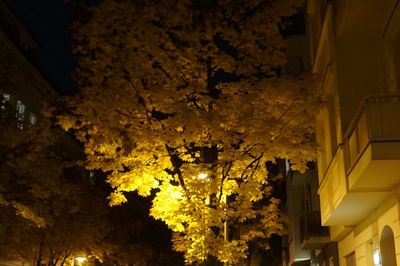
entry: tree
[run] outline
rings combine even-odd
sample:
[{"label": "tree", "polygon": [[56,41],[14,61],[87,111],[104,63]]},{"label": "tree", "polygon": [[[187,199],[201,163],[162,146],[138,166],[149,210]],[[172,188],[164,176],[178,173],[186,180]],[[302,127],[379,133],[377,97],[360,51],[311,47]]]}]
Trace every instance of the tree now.
[{"label": "tree", "polygon": [[107,205],[104,194],[95,196],[94,191],[88,191],[90,187],[80,184],[85,172],[83,168],[77,166],[77,158],[70,158],[63,152],[62,145],[72,145],[66,139],[65,133],[59,128],[53,128],[47,119],[42,118],[37,126],[24,128],[18,127],[14,112],[6,112],[12,108],[4,108],[0,114],[0,228],[3,234],[0,238],[8,239],[0,242],[0,253],[38,266],[45,265],[50,266],[63,265],[76,255],[83,252],[97,256],[102,256],[107,249],[103,244],[102,240],[107,232],[103,218]]},{"label": "tree", "polygon": [[33,223],[39,227],[45,227],[47,222],[44,211],[44,207],[57,204],[56,198],[67,198],[74,188],[68,185],[63,186],[64,181],[62,177],[65,169],[74,166],[72,162],[62,159],[55,151],[55,147],[60,135],[65,133],[59,130],[58,131],[50,130],[50,124],[44,120],[40,125],[22,130],[18,128],[15,120],[15,116],[3,115],[0,125],[0,195],[0,205],[12,208],[19,215]]},{"label": "tree", "polygon": [[[38,266],[58,266],[69,265],[73,258],[84,255],[101,259],[106,256],[110,246],[104,239],[108,234],[109,223],[108,225],[105,214],[108,208],[104,200],[104,196],[101,198],[92,191],[88,193],[78,186],[69,199],[54,199],[60,203],[65,203],[56,207],[54,206],[47,206],[44,211],[49,212],[46,216],[46,225],[42,227],[35,226],[27,220],[13,213],[9,208],[1,210],[6,215],[2,221],[2,226],[6,227],[7,236],[7,242],[0,246],[0,248],[3,252],[20,260]],[[101,199],[103,199],[103,205],[101,205]]]},{"label": "tree", "polygon": [[[74,147],[78,155],[69,153],[62,146],[72,149],[70,140],[62,130],[53,127],[45,117],[41,117],[39,125],[22,129],[18,128],[14,113],[10,107],[4,109],[11,112],[0,112],[0,254],[6,254],[7,258],[25,262],[33,265],[60,266],[71,263],[72,258],[84,255],[103,260],[103,265],[128,264],[134,261],[134,265],[166,265],[165,261],[171,262],[174,257],[170,256],[170,250],[166,248],[161,252],[147,242],[144,235],[149,229],[144,230],[142,218],[128,219],[121,214],[114,216],[115,209],[107,208],[106,194],[111,190],[103,181],[100,173],[96,173],[97,183],[93,184],[87,180],[88,173],[78,165],[79,153],[79,147]],[[129,237],[128,230],[134,235],[142,235],[138,238]],[[155,264],[156,258],[160,258],[160,264]],[[165,256],[162,261],[160,255]]]},{"label": "tree", "polygon": [[[306,76],[296,77],[280,75],[280,67],[285,64],[285,42],[278,29],[282,18],[293,14],[302,3],[296,0],[244,0],[238,1],[220,0],[144,1],[123,1],[103,0],[98,6],[90,8],[74,27],[79,66],[76,76],[79,93],[75,98],[65,100],[65,109],[53,110],[59,122],[65,130],[71,130],[84,145],[88,169],[101,169],[109,174],[108,181],[115,191],[109,196],[111,206],[126,202],[125,192],[136,191],[143,197],[155,193],[151,214],[154,218],[163,220],[175,233],[173,239],[175,249],[184,253],[188,264],[214,256],[224,263],[237,264],[246,258],[249,244],[282,232],[282,221],[279,211],[279,200],[271,196],[271,191],[264,162],[282,158],[290,159],[293,169],[305,170],[307,161],[314,159],[316,146],[313,139],[313,115],[323,101],[315,78]],[[231,233],[228,237],[223,226],[228,222]]]}]

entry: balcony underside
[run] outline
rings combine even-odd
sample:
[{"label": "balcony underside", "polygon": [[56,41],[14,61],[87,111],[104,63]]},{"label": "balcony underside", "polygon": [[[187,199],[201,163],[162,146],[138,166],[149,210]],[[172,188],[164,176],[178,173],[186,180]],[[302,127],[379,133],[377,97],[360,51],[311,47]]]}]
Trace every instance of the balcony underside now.
[{"label": "balcony underside", "polygon": [[325,226],[352,225],[356,225],[374,209],[380,205],[390,194],[390,192],[384,191],[381,192],[375,191],[371,192],[351,192],[347,193],[337,205],[330,213],[322,223]]},{"label": "balcony underside", "polygon": [[304,239],[301,245],[301,248],[304,249],[314,250],[317,249],[321,249],[327,245],[330,241],[330,239],[329,235],[325,236],[312,236],[306,239]]},{"label": "balcony underside", "polygon": [[309,266],[311,262],[310,259],[306,259],[308,260],[296,261],[295,261],[290,265],[293,266]]}]

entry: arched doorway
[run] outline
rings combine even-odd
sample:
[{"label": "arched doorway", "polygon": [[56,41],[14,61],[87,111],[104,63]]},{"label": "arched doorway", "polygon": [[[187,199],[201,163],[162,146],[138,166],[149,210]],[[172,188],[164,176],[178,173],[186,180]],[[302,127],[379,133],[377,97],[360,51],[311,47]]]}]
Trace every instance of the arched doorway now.
[{"label": "arched doorway", "polygon": [[392,229],[389,226],[385,226],[382,231],[380,239],[380,247],[382,262],[382,266],[397,266],[396,259],[396,253],[395,246],[394,237]]}]

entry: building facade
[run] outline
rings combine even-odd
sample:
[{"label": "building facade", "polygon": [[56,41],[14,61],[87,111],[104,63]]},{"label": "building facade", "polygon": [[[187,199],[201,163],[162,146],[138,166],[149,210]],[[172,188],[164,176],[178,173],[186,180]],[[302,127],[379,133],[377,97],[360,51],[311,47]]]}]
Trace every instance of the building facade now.
[{"label": "building facade", "polygon": [[321,226],[319,198],[317,193],[318,187],[318,181],[317,172],[314,165],[310,165],[308,170],[304,175],[287,169],[286,179],[286,191],[287,195],[284,209],[289,221],[287,228],[287,235],[283,247],[283,266],[303,266],[314,265],[335,266],[339,265],[338,262],[337,243],[330,240],[329,233],[329,227]]},{"label": "building facade", "polygon": [[[312,70],[323,78],[323,87],[327,95],[327,105],[318,115],[316,121],[316,137],[320,147],[318,158],[318,192],[320,200],[320,214],[322,226],[329,226],[330,241],[337,242],[338,254],[338,265],[343,266],[389,266],[400,265],[400,116],[400,0],[307,0],[307,31],[309,38]],[[318,265],[332,265],[325,262]]]},{"label": "building facade", "polygon": [[[286,171],[285,180],[286,186],[282,209],[288,218],[287,235],[283,237],[283,251],[282,266],[300,266],[313,265],[338,266],[338,260],[337,243],[330,240],[329,233],[329,227],[321,226],[320,211],[320,204],[318,193],[318,178],[316,168],[314,164],[309,164],[309,170],[304,174],[289,170],[289,165],[286,163]],[[284,72],[291,75],[297,75],[302,73],[311,71],[311,59],[309,47],[309,34],[305,28],[304,30],[298,30],[287,37],[287,65]],[[296,22],[298,28],[306,23],[307,14],[304,12]]]},{"label": "building facade", "polygon": [[26,57],[27,54],[38,49],[38,45],[36,43],[19,21],[8,8],[4,2],[0,0],[0,95],[0,107],[4,113],[10,105],[15,111],[19,129],[26,127],[33,126],[37,123],[37,119],[40,112],[42,102],[45,98],[55,94],[54,90],[50,84],[30,62]]}]

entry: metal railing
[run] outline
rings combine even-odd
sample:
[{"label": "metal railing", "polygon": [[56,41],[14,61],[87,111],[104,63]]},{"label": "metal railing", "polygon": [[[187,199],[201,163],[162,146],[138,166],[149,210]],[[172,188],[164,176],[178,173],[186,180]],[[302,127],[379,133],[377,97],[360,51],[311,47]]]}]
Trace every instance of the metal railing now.
[{"label": "metal railing", "polygon": [[343,139],[345,165],[346,173],[348,176],[363,153],[370,143],[377,142],[400,141],[400,94],[387,94],[383,95],[368,96],[361,104],[346,132]]}]

